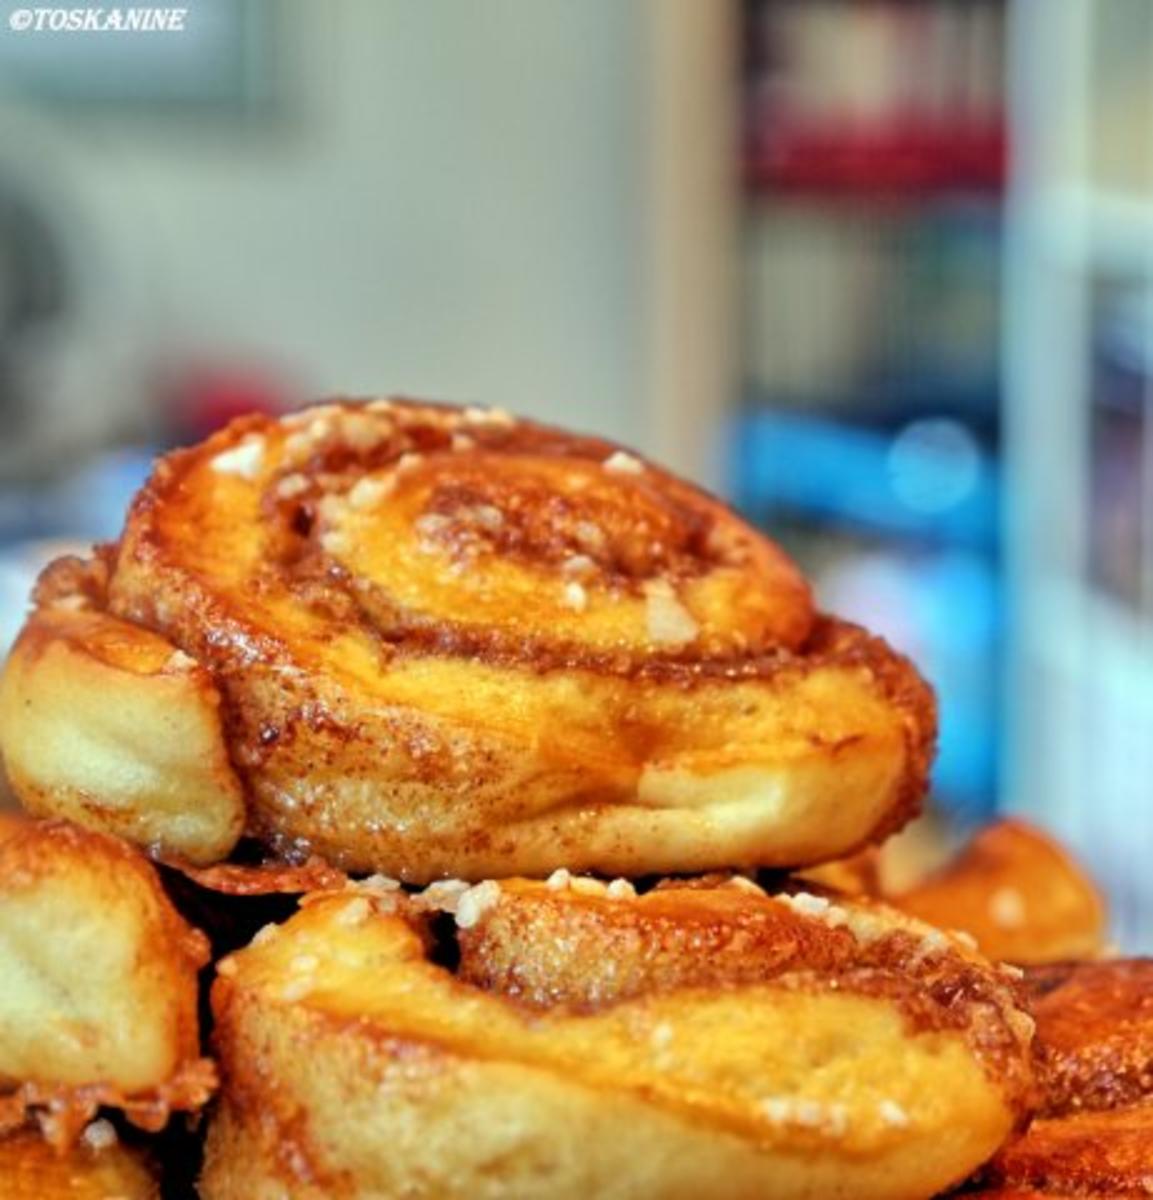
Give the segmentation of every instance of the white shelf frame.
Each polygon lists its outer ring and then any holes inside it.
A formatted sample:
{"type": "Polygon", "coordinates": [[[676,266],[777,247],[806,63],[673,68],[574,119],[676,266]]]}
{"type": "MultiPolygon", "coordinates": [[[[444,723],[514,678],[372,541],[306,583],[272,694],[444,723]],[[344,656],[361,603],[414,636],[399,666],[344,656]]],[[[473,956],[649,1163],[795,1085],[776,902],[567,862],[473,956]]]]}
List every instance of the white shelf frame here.
{"type": "MultiPolygon", "coordinates": [[[[1010,118],[1014,163],[1007,212],[1005,383],[1006,545],[1010,588],[1006,806],[1053,829],[1077,849],[1107,887],[1115,914],[1115,932],[1126,948],[1153,948],[1153,874],[1146,868],[1153,850],[1153,630],[1094,591],[1088,576],[1093,288],[1098,279],[1123,278],[1153,287],[1153,201],[1107,193],[1091,180],[1090,108],[1095,0],[1016,0],[1010,11],[1010,118]]],[[[1145,570],[1153,572],[1153,548],[1149,545],[1145,570]]],[[[1153,348],[1153,300],[1147,334],[1153,348]]]]}

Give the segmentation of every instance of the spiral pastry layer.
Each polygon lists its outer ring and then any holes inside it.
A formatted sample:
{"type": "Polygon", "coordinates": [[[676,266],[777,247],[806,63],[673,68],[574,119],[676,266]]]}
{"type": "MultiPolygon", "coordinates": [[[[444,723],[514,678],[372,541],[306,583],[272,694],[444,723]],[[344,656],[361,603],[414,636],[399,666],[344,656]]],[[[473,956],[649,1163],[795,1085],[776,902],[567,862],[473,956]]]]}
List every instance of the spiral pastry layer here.
{"type": "Polygon", "coordinates": [[[782,552],[713,498],[617,447],[487,411],[394,401],[322,406],[283,420],[246,418],[197,448],[166,457],[133,506],[121,542],[88,565],[62,564],[48,574],[0,690],[0,737],[13,785],[26,805],[101,825],[201,865],[222,859],[243,829],[289,855],[316,853],[349,870],[382,870],[418,883],[442,876],[541,875],[560,865],[630,875],[733,865],[796,866],[839,856],[902,825],[920,804],[934,733],[933,698],[909,664],[858,628],[815,613],[806,583],[782,552]]]}
{"type": "Polygon", "coordinates": [[[806,894],[768,896],[746,880],[708,879],[637,895],[626,881],[607,884],[558,871],[548,882],[439,883],[411,899],[386,880],[310,898],[301,912],[220,963],[212,995],[223,1099],[209,1132],[201,1194],[211,1200],[278,1194],[297,1200],[394,1196],[684,1198],[723,1193],[730,1198],[926,1198],[960,1179],[991,1154],[1017,1122],[1029,1087],[1029,1018],[1018,1009],[1009,977],[949,937],[882,907],[806,894]],[[456,928],[446,933],[436,911],[452,909],[456,928]]]}

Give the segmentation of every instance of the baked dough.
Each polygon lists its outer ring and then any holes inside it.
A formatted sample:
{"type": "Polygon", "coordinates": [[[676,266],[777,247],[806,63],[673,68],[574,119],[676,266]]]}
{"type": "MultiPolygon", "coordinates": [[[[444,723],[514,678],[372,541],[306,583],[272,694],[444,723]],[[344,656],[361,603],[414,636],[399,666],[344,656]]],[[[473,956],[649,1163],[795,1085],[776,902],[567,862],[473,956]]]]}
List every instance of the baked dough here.
{"type": "Polygon", "coordinates": [[[1067,963],[1028,969],[1024,982],[1037,1025],[1037,1049],[1041,1097],[1038,1108],[1047,1115],[1122,1107],[1153,1098],[1153,959],[1118,959],[1095,962],[1067,963]]]}
{"type": "Polygon", "coordinates": [[[1149,1155],[1153,1140],[1153,1106],[1145,1104],[1108,1111],[1092,1111],[1036,1120],[1024,1136],[1003,1148],[983,1174],[993,1183],[1047,1197],[1070,1196],[1115,1200],[1127,1196],[1148,1196],[1153,1185],[1153,1161],[1149,1155]]]}
{"type": "Polygon", "coordinates": [[[985,827],[953,858],[936,871],[901,892],[886,891],[881,870],[881,892],[891,904],[934,925],[965,930],[976,938],[983,952],[991,958],[1023,964],[1038,964],[1093,957],[1101,953],[1106,937],[1106,908],[1099,889],[1067,849],[1039,828],[1018,818],[1007,818],[985,827]]]}
{"type": "Polygon", "coordinates": [[[203,866],[226,856],[243,828],[288,857],[319,853],[335,865],[423,882],[442,876],[544,875],[559,865],[627,876],[735,865],[794,867],[843,855],[900,827],[920,806],[935,732],[933,697],[908,662],[861,629],[815,613],[807,584],[781,551],[714,498],[612,444],[545,428],[498,412],[393,401],[325,406],[282,420],[245,418],[197,448],[165,457],[133,506],[120,542],[87,565],[67,561],[49,570],[0,688],[0,742],[17,795],[37,813],[63,813],[203,866]]]}
{"type": "Polygon", "coordinates": [[[0,1139],[0,1195],[6,1200],[159,1200],[160,1188],[154,1173],[142,1157],[120,1145],[110,1123],[99,1121],[90,1126],[78,1144],[62,1155],[34,1131],[25,1130],[0,1139]]]}
{"type": "Polygon", "coordinates": [[[558,872],[549,883],[438,884],[411,900],[386,881],[310,897],[304,910],[221,962],[212,995],[223,1081],[222,1101],[210,1127],[201,1189],[206,1200],[420,1197],[649,1197],[814,1198],[825,1200],[923,1200],[964,1177],[993,1152],[1019,1120],[1029,1087],[1029,1018],[1016,1007],[1010,978],[958,942],[880,906],[807,894],[770,897],[744,879],[665,886],[638,898],[623,880],[611,885],[558,872]],[[456,933],[428,913],[454,909],[456,933]]]}
{"type": "Polygon", "coordinates": [[[213,1066],[200,1058],[197,972],[208,959],[206,940],[177,914],[161,888],[153,867],[132,846],[64,823],[0,816],[0,1093],[0,1132],[19,1128],[32,1113],[48,1137],[60,1146],[71,1142],[100,1106],[119,1106],[134,1123],[153,1130],[164,1125],[171,1109],[195,1110],[208,1099],[216,1077],[213,1066]]]}

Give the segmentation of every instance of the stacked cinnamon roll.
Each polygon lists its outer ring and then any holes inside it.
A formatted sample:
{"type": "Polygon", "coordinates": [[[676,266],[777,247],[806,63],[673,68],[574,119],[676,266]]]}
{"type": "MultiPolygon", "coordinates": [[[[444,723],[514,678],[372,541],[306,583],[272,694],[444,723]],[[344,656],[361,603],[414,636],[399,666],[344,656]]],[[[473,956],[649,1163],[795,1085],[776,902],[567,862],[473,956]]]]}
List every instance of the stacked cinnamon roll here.
{"type": "Polygon", "coordinates": [[[868,852],[915,815],[925,791],[935,732],[933,697],[910,664],[862,629],[821,613],[788,557],[715,499],[620,447],[483,410],[392,400],[323,405],[279,421],[255,416],[159,463],[116,544],[49,567],[0,684],[0,745],[11,786],[36,822],[11,836],[58,858],[55,907],[25,886],[23,858],[0,859],[0,951],[20,979],[9,1018],[0,997],[0,1080],[7,1092],[10,1154],[40,1128],[60,1147],[83,1145],[93,1126],[155,1128],[170,1111],[199,1110],[215,1087],[199,1193],[210,1200],[271,1197],[929,1197],[965,1179],[1021,1127],[1035,1096],[1033,1023],[1015,970],[991,963],[967,936],[945,932],[883,902],[786,875],[868,852]],[[168,1050],[133,1074],[126,1041],[180,1011],[168,1050]],[[208,950],[190,920],[212,935],[211,1001],[197,1042],[195,972],[208,950]],[[92,864],[121,855],[87,885],[65,860],[90,838],[92,864]],[[89,927],[123,975],[77,952],[76,932],[89,927]],[[79,1003],[95,968],[107,1009],[79,1003]],[[149,954],[164,960],[168,992],[146,968],[149,954]],[[148,926],[131,888],[150,895],[148,926]]]}

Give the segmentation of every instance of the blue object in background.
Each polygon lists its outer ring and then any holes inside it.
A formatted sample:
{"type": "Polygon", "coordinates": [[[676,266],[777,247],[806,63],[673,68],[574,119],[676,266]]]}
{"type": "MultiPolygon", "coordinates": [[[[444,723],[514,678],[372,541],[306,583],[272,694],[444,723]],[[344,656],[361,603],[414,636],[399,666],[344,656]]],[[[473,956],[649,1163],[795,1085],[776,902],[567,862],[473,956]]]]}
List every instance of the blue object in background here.
{"type": "Polygon", "coordinates": [[[802,530],[800,559],[815,583],[821,604],[876,631],[913,659],[937,690],[941,720],[939,751],[934,773],[934,797],[961,824],[977,824],[995,811],[1000,716],[998,658],[1003,614],[998,559],[998,479],[995,461],[961,420],[922,415],[890,430],[847,425],[832,419],[757,409],[743,413],[734,428],[731,455],[735,502],[752,520],[776,533],[802,530]],[[837,548],[835,555],[813,553],[807,562],[805,546],[813,533],[831,535],[837,548]]]}
{"type": "Polygon", "coordinates": [[[741,415],[734,442],[735,501],[743,511],[753,514],[782,509],[852,530],[982,548],[992,552],[997,540],[997,490],[994,463],[961,421],[942,417],[917,418],[892,434],[793,413],[758,410],[741,415]]]}
{"type": "Polygon", "coordinates": [[[86,553],[91,543],[118,538],[130,500],[152,471],[154,452],[144,449],[123,449],[103,454],[49,486],[0,490],[0,659],[5,654],[28,609],[30,591],[40,570],[53,558],[64,553],[86,553]]]}
{"type": "Polygon", "coordinates": [[[124,448],[103,453],[54,482],[35,487],[20,486],[0,490],[0,549],[33,540],[64,539],[89,542],[114,539],[119,535],[129,503],[151,472],[157,451],[151,448],[124,448]]]}

